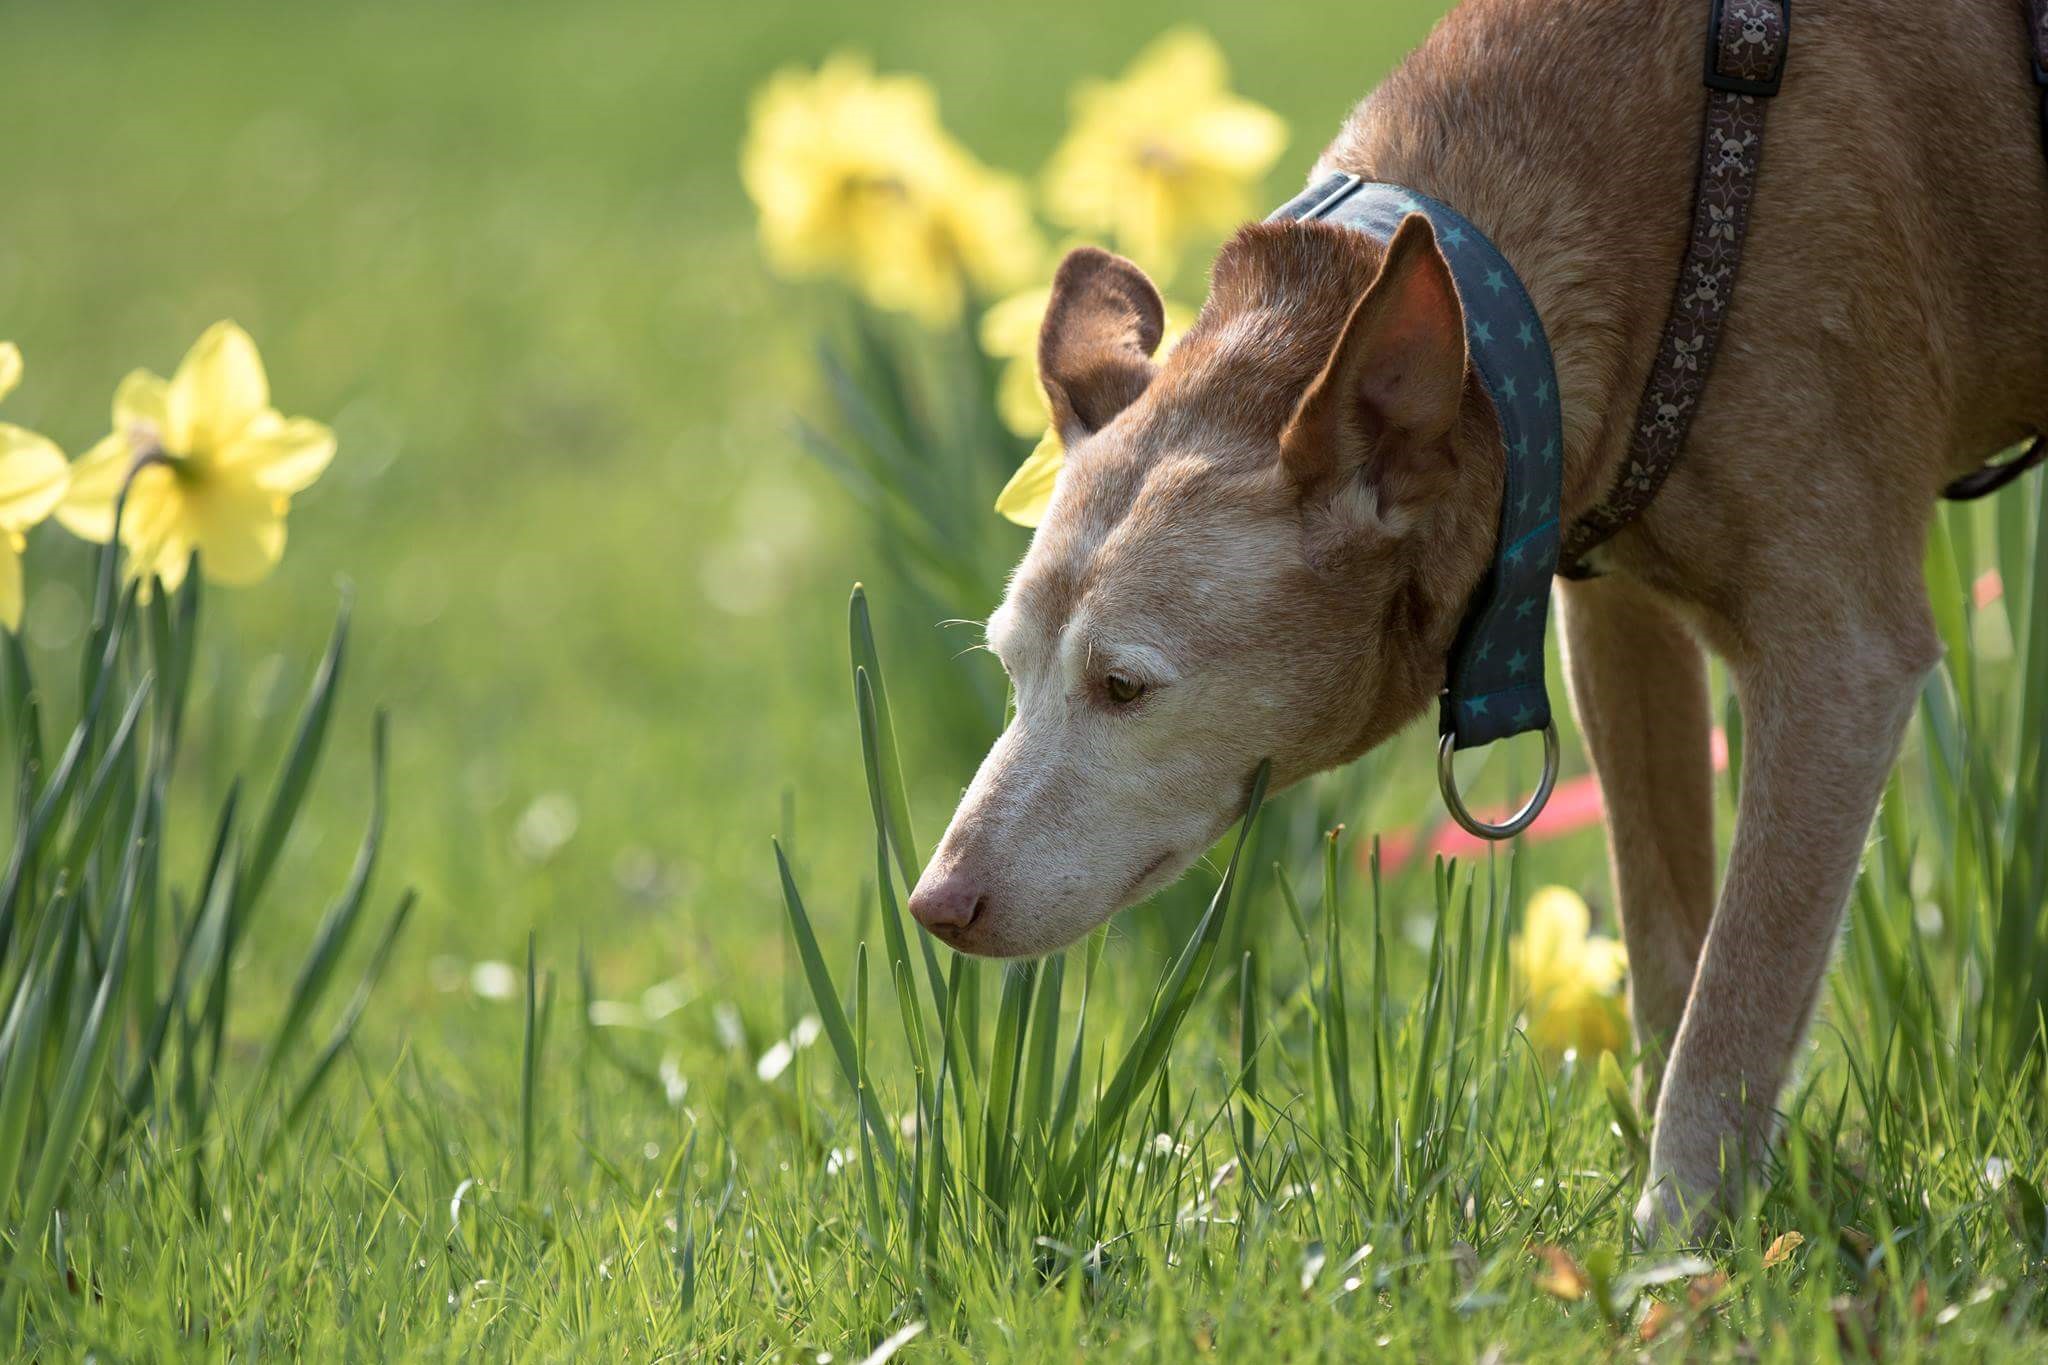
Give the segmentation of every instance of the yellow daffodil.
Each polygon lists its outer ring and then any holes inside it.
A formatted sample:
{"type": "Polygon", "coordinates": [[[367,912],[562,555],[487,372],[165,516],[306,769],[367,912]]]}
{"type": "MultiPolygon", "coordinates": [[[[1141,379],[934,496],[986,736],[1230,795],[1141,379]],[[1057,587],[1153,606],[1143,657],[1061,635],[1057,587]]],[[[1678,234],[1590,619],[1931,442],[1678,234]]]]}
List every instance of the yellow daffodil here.
{"type": "Polygon", "coordinates": [[[336,444],[330,428],[308,418],[286,418],[271,406],[265,370],[252,339],[230,321],[210,327],[188,352],[170,381],[143,369],[132,372],[120,383],[113,400],[113,430],[72,467],[70,491],[56,511],[60,522],[84,539],[105,543],[115,532],[116,503],[126,482],[129,494],[119,529],[132,574],[148,582],[152,574],[171,592],[181,584],[191,552],[198,550],[207,579],[236,586],[262,579],[282,557],[289,498],[314,482],[332,459],[336,444]]]}
{"type": "Polygon", "coordinates": [[[794,275],[836,273],[852,281],[874,304],[941,325],[959,316],[968,283],[989,294],[1012,289],[1038,267],[1043,248],[1021,181],[983,166],[941,128],[932,87],[913,76],[879,76],[857,55],[832,56],[815,73],[791,68],[772,76],[754,100],[741,159],[742,179],[757,208],[764,249],[775,268],[794,275]]]}
{"type": "Polygon", "coordinates": [[[1228,231],[1253,214],[1250,190],[1270,169],[1287,142],[1286,124],[1270,110],[1230,93],[1224,56],[1213,38],[1193,28],[1167,32],[1142,51],[1119,81],[1084,83],[1072,97],[1073,125],[1043,173],[1047,207],[1055,221],[1083,232],[1108,235],[1120,249],[1148,268],[1170,275],[1182,250],[1196,233],[1228,231]]]}
{"type": "MultiPolygon", "coordinates": [[[[1063,447],[1057,434],[1048,427],[1049,409],[1037,371],[1036,352],[1040,328],[1051,293],[1049,285],[1019,292],[992,305],[982,316],[979,339],[984,353],[1006,361],[998,380],[997,403],[999,418],[1019,437],[1043,432],[1037,447],[1019,467],[998,497],[995,511],[1016,524],[1034,528],[1042,518],[1063,461],[1063,447]]],[[[1169,301],[1165,305],[1165,332],[1158,352],[1162,357],[1187,329],[1188,311],[1169,301]]]]}
{"type": "Polygon", "coordinates": [[[1591,915],[1584,901],[1567,887],[1551,886],[1538,890],[1528,902],[1523,932],[1511,943],[1512,962],[1527,993],[1524,1024],[1529,1037],[1543,1052],[1556,1057],[1571,1048],[1588,1057],[1621,1048],[1625,1035],[1621,990],[1626,961],[1623,946],[1612,938],[1590,933],[1591,915]]]}
{"type": "MultiPolygon", "coordinates": [[[[26,547],[25,532],[50,514],[64,495],[69,467],[59,449],[45,437],[15,425],[0,422],[0,625],[9,630],[19,630],[24,601],[21,555],[26,547]]],[[[19,349],[11,342],[0,342],[0,398],[5,398],[20,382],[23,366],[19,349]]]]}
{"type": "Polygon", "coordinates": [[[1047,426],[1037,446],[1013,474],[999,494],[994,508],[997,512],[1012,523],[1029,528],[1037,528],[1048,508],[1064,458],[1063,443],[1055,430],[1047,426]]]}
{"type": "Polygon", "coordinates": [[[981,348],[987,355],[1006,361],[999,378],[996,399],[999,419],[1017,436],[1029,436],[1046,428],[1049,412],[1037,371],[1036,352],[1042,320],[1050,299],[1050,284],[1021,291],[990,306],[981,318],[979,329],[981,348]]]}

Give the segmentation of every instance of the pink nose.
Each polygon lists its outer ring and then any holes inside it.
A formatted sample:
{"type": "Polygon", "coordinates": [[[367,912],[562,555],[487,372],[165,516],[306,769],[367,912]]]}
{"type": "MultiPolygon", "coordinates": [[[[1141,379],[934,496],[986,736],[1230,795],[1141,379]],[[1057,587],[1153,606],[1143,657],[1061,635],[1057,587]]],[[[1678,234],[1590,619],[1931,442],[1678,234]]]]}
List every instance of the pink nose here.
{"type": "Polygon", "coordinates": [[[908,900],[912,915],[927,928],[964,927],[971,923],[982,908],[986,897],[978,881],[967,871],[956,864],[940,871],[935,878],[929,870],[920,880],[908,900]]]}

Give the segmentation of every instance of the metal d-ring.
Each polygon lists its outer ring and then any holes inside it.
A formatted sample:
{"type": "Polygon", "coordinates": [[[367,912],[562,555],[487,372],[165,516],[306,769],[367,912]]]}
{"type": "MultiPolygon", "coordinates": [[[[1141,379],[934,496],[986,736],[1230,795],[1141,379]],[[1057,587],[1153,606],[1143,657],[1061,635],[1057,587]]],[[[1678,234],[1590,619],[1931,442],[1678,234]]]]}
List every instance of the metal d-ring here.
{"type": "Polygon", "coordinates": [[[1526,829],[1543,810],[1554,788],[1559,766],[1559,743],[1556,727],[1553,721],[1547,724],[1543,732],[1545,750],[1542,776],[1533,795],[1517,813],[1501,824],[1490,824],[1474,817],[1466,807],[1459,793],[1453,764],[1454,736],[1446,732],[1439,741],[1438,772],[1440,789],[1449,812],[1461,827],[1477,837],[1495,841],[1511,838],[1526,829]]]}

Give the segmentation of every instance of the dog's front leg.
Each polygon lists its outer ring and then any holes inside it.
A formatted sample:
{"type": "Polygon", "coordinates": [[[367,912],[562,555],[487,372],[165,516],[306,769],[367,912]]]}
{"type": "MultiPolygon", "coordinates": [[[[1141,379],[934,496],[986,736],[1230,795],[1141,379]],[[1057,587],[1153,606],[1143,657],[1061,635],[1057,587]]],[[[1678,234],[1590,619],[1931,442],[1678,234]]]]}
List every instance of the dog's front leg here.
{"type": "Polygon", "coordinates": [[[1936,639],[1916,580],[1913,593],[1892,595],[1890,610],[1838,615],[1813,597],[1772,616],[1771,636],[1731,662],[1745,717],[1743,781],[1727,877],[1711,924],[1656,1112],[1648,1184],[1635,1215],[1640,1229],[1696,1226],[1715,1204],[1730,1207],[1741,1171],[1761,1158],[1775,1128],[1775,1105],[1810,1016],[1874,812],[1925,671],[1937,656],[1936,639]]]}
{"type": "Polygon", "coordinates": [[[1653,1107],[1712,916],[1715,874],[1709,696],[1704,651],[1675,612],[1627,578],[1566,582],[1561,593],[1567,674],[1573,706],[1603,790],[1614,884],[1628,951],[1630,1000],[1639,1050],[1644,1102],[1653,1107]]]}

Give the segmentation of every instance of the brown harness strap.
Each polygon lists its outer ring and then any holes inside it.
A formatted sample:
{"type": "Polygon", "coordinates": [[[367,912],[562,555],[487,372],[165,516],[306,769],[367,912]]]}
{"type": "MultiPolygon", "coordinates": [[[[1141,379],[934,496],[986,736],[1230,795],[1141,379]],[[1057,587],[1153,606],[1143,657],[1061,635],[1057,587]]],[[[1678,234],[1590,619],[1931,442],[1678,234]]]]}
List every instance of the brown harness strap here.
{"type": "MultiPolygon", "coordinates": [[[[1956,479],[1944,488],[1942,497],[1958,501],[1974,499],[1997,491],[2048,459],[2048,436],[2037,435],[2028,447],[2012,459],[1982,467],[1956,479]]],[[[2048,0],[2022,0],[2030,40],[2033,78],[2041,93],[2041,129],[2044,155],[2048,155],[2048,0]]]]}
{"type": "Polygon", "coordinates": [[[1568,577],[1590,576],[1584,557],[1636,517],[1654,497],[1680,453],[1712,365],[1732,297],[1760,165],[1767,100],[1779,91],[1789,44],[1790,0],[1713,0],[1704,78],[1708,92],[1691,233],[1670,312],[1636,418],[1633,438],[1617,480],[1602,499],[1572,526],[1561,548],[1561,572],[1568,577]]]}
{"type": "MultiPolygon", "coordinates": [[[[1594,575],[1584,557],[1637,517],[1655,496],[1680,454],[1707,379],[1732,298],[1760,163],[1766,99],[1778,93],[1789,45],[1790,0],[1713,0],[1704,80],[1709,90],[1691,233],[1671,310],[1638,412],[1624,466],[1603,499],[1570,527],[1560,551],[1560,574],[1575,579],[1594,575]]],[[[1942,489],[1947,500],[1968,500],[1994,493],[2048,459],[2048,435],[2038,435],[2019,455],[1961,476],[1942,489]]],[[[2048,0],[2021,0],[2035,84],[2040,88],[2043,150],[2048,155],[2048,0]]]]}
{"type": "Polygon", "coordinates": [[[2042,94],[2042,133],[2044,153],[2048,153],[2048,0],[2026,0],[2033,55],[2033,77],[2042,94]]]}

